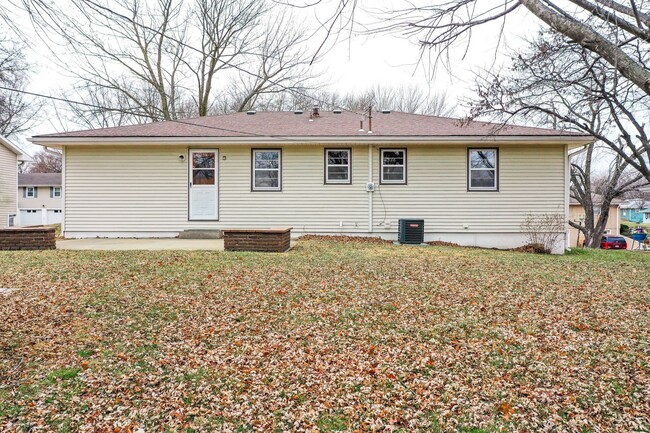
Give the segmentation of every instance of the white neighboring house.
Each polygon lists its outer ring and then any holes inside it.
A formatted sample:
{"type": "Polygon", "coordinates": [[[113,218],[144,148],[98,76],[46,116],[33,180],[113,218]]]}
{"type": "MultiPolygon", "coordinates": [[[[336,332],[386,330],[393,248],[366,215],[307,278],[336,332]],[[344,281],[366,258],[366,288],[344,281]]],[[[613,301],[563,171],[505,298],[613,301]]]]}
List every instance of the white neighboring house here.
{"type": "Polygon", "coordinates": [[[27,173],[18,175],[18,203],[19,217],[17,225],[26,226],[57,224],[62,222],[62,196],[63,192],[62,187],[62,177],[61,173],[27,173]]]}
{"type": "Polygon", "coordinates": [[[15,219],[17,212],[17,184],[18,164],[28,160],[23,154],[21,150],[1,135],[0,137],[0,228],[2,228],[15,225],[15,219]]]}

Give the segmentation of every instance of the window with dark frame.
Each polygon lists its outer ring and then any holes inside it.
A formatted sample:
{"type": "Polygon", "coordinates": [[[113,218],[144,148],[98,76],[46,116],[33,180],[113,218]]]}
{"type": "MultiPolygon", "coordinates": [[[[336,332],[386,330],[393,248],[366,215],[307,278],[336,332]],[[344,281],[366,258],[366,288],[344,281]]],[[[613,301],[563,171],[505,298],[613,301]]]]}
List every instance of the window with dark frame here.
{"type": "Polygon", "coordinates": [[[347,184],[351,182],[351,149],[326,149],[325,154],[325,183],[342,183],[347,184]]]}
{"type": "Polygon", "coordinates": [[[468,191],[498,191],[498,150],[495,148],[482,148],[480,149],[468,149],[468,191]]]}
{"type": "Polygon", "coordinates": [[[252,151],[252,189],[255,191],[281,191],[281,150],[258,149],[252,151]]]}
{"type": "Polygon", "coordinates": [[[380,180],[382,184],[406,184],[406,149],[381,149],[381,161],[380,180]]]}

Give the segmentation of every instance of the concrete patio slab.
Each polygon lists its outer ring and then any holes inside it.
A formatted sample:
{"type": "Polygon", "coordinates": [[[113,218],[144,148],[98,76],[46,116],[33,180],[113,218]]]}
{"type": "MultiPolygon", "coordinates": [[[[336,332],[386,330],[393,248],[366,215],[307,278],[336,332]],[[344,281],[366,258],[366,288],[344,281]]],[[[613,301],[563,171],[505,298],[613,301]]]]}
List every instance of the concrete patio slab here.
{"type": "Polygon", "coordinates": [[[167,238],[143,239],[112,239],[94,238],[92,239],[69,239],[57,241],[57,249],[66,250],[98,250],[113,251],[136,250],[148,250],[152,251],[165,250],[199,250],[224,251],[224,244],[223,239],[189,239],[167,238]]]}

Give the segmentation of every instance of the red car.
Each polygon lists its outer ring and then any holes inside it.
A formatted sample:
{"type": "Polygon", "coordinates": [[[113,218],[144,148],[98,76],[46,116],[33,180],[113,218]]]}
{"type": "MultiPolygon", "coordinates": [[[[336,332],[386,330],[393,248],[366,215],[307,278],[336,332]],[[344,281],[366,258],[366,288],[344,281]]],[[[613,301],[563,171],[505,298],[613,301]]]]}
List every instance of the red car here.
{"type": "Polygon", "coordinates": [[[618,236],[608,235],[604,235],[601,240],[600,249],[627,249],[627,243],[624,237],[618,236]]]}

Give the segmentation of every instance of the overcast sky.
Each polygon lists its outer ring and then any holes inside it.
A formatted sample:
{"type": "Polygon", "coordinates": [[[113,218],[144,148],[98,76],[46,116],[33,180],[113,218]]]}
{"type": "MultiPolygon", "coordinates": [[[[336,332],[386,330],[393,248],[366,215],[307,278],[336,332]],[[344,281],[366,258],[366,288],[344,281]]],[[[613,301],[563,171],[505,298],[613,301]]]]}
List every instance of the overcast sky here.
{"type": "MultiPolygon", "coordinates": [[[[348,32],[329,39],[317,68],[322,74],[318,80],[329,84],[330,89],[343,92],[364,90],[376,85],[417,85],[433,93],[446,92],[452,103],[457,104],[455,115],[460,116],[466,114],[462,101],[472,95],[473,73],[481,69],[504,66],[506,50],[523,46],[524,38],[534,36],[539,26],[536,19],[523,11],[507,17],[503,38],[499,40],[501,22],[485,25],[475,29],[468,49],[464,40],[449,52],[449,69],[442,64],[435,65],[431,59],[436,53],[421,52],[416,40],[397,34],[374,34],[370,36],[348,32]]],[[[35,65],[36,71],[27,90],[57,96],[72,84],[63,71],[55,67],[48,49],[40,42],[29,21],[23,17],[21,24],[25,37],[32,43],[27,59],[35,65]]],[[[312,48],[315,52],[323,40],[324,32],[318,23],[328,19],[337,0],[326,0],[314,8],[296,9],[296,17],[303,19],[314,33],[312,48]]],[[[355,15],[356,29],[360,29],[365,25],[376,25],[377,10],[403,6],[406,2],[395,0],[376,0],[371,3],[373,10],[370,14],[361,1],[355,15]]],[[[63,129],[51,112],[29,135],[53,132],[63,129]]],[[[17,137],[16,142],[31,152],[34,148],[26,144],[23,137],[17,137]]]]}

